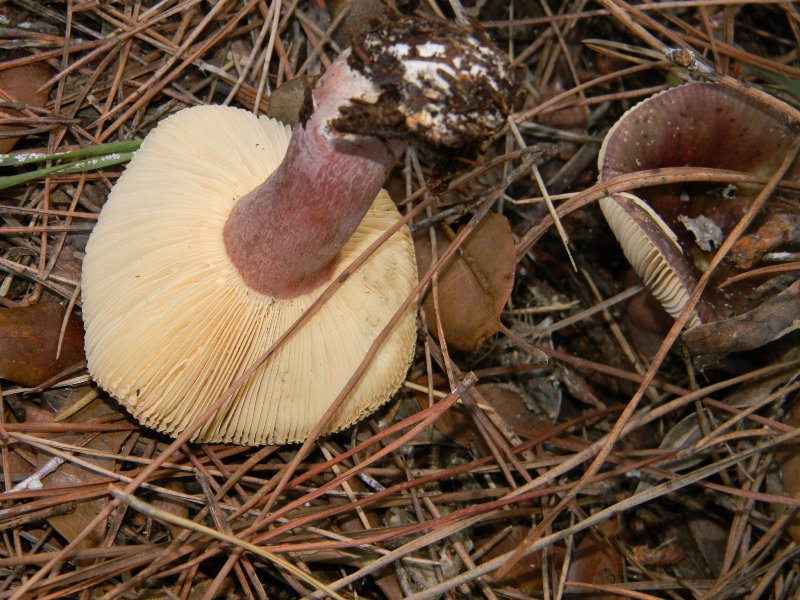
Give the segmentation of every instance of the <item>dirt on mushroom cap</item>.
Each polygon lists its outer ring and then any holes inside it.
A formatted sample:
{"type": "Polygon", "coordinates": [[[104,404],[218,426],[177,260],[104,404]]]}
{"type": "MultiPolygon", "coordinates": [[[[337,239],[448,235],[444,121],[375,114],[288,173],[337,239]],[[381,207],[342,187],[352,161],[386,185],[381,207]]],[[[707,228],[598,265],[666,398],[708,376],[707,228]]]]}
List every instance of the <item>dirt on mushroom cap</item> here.
{"type": "Polygon", "coordinates": [[[343,110],[343,117],[333,122],[336,129],[345,132],[389,138],[413,139],[428,145],[451,148],[475,146],[493,135],[503,126],[521,88],[514,85],[512,67],[506,55],[498,50],[483,32],[466,30],[448,23],[409,17],[387,12],[362,39],[354,41],[348,64],[381,87],[382,93],[376,103],[355,103],[343,110]]]}

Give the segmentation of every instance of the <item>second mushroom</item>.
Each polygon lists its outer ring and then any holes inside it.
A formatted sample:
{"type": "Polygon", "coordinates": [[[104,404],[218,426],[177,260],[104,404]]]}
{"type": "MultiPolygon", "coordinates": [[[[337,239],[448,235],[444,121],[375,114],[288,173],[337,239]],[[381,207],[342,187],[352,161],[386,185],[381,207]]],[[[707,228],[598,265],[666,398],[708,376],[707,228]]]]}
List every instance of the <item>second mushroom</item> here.
{"type": "MultiPolygon", "coordinates": [[[[692,83],[669,89],[639,103],[623,115],[606,136],[599,154],[599,180],[605,181],[620,175],[657,168],[690,166],[730,170],[768,176],[775,172],[792,142],[800,132],[800,125],[776,109],[751,98],[736,89],[717,83],[692,83]]],[[[669,185],[645,189],[638,196],[628,193],[614,194],[601,200],[600,206],[627,259],[647,287],[673,318],[682,312],[697,281],[713,253],[746,210],[757,188],[753,186],[727,187],[723,182],[687,186],[669,185]]],[[[732,289],[722,293],[707,293],[689,317],[687,328],[728,316],[738,310],[732,289]]],[[[800,174],[800,161],[795,161],[786,177],[797,179],[800,174]]]]}

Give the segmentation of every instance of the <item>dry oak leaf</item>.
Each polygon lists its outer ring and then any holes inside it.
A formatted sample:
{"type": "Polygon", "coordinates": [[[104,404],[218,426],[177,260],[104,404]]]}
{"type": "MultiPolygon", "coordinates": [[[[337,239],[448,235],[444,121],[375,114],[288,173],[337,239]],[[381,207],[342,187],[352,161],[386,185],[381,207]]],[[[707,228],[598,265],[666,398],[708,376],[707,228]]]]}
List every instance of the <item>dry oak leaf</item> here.
{"type": "MultiPolygon", "coordinates": [[[[544,584],[542,575],[543,561],[542,550],[527,555],[514,566],[504,577],[495,580],[496,584],[505,587],[510,587],[528,596],[541,595],[544,584]]],[[[526,527],[519,525],[513,525],[508,528],[508,534],[484,556],[483,560],[487,562],[505,553],[516,549],[530,531],[526,527]]],[[[555,570],[560,571],[564,560],[565,550],[559,546],[551,546],[547,551],[552,553],[551,558],[555,565],[555,570]]],[[[475,545],[479,547],[485,540],[477,539],[475,545]]]]}
{"type": "MultiPolygon", "coordinates": [[[[516,431],[525,432],[539,432],[547,424],[529,410],[520,394],[510,387],[494,383],[478,384],[473,391],[480,404],[484,404],[489,417],[506,437],[513,440],[516,436],[516,431]]],[[[434,426],[440,434],[455,445],[466,447],[474,443],[486,451],[483,440],[465,407],[455,406],[437,419],[434,426]]],[[[420,409],[425,409],[428,405],[427,395],[419,392],[416,396],[420,409]]]]}
{"type": "MultiPolygon", "coordinates": [[[[510,226],[506,218],[495,213],[488,213],[464,242],[459,252],[439,271],[438,288],[442,326],[447,343],[460,350],[471,351],[477,350],[486,339],[500,330],[500,315],[512,291],[516,264],[516,250],[510,226]]],[[[423,274],[430,268],[432,255],[429,231],[425,231],[415,236],[415,247],[419,273],[423,274]]],[[[430,331],[435,335],[436,326],[433,296],[430,290],[423,301],[430,331]]],[[[454,236],[450,230],[437,229],[437,256],[441,256],[454,236]]]]}
{"type": "MultiPolygon", "coordinates": [[[[80,423],[109,422],[124,418],[124,414],[114,401],[98,396],[95,390],[87,385],[74,389],[55,417],[56,421],[80,423]]],[[[103,497],[78,502],[74,510],[67,514],[51,517],[48,521],[67,541],[72,542],[91,522],[106,505],[109,498],[103,497]]],[[[107,453],[117,453],[126,438],[131,434],[127,431],[107,432],[96,434],[81,434],[79,429],[73,434],[59,436],[59,441],[107,453]]],[[[106,476],[68,461],[43,480],[44,488],[55,488],[88,484],[102,479],[106,476]]],[[[90,534],[79,543],[78,547],[83,549],[96,547],[104,539],[107,523],[104,521],[97,524],[90,534]]],[[[84,460],[108,470],[115,470],[115,461],[108,458],[84,456],[84,460]]],[[[39,461],[44,461],[48,458],[40,454],[39,461]]]]}
{"type": "MultiPolygon", "coordinates": [[[[568,571],[567,578],[568,582],[577,582],[605,586],[623,583],[623,575],[624,561],[622,555],[616,547],[594,532],[591,532],[582,538],[575,548],[568,571]]],[[[598,525],[597,529],[610,541],[618,535],[620,527],[618,522],[614,520],[609,520],[598,525]]],[[[622,596],[611,594],[599,594],[590,596],[602,600],[623,600],[622,596]]]]}

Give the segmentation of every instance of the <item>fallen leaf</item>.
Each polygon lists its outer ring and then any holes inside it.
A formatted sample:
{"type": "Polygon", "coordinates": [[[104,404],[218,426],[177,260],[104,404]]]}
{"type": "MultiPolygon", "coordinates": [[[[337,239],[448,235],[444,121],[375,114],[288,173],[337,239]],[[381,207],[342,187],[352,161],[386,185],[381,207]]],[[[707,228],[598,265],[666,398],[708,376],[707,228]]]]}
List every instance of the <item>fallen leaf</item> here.
{"type": "MultiPolygon", "coordinates": [[[[800,444],[795,443],[782,447],[777,455],[783,482],[783,490],[785,495],[794,498],[800,498],[800,444]]],[[[796,402],[784,420],[785,424],[794,427],[800,427],[800,402],[796,402]]],[[[790,536],[796,543],[800,543],[800,516],[796,513],[789,523],[787,530],[790,536]]]]}
{"type": "Polygon", "coordinates": [[[729,537],[730,521],[722,519],[719,514],[704,506],[702,510],[685,510],[685,517],[688,528],[699,551],[714,577],[718,577],[722,570],[726,546],[729,537]]]}
{"type": "MultiPolygon", "coordinates": [[[[433,552],[438,565],[438,569],[432,564],[424,564],[402,561],[397,561],[393,564],[398,583],[404,595],[408,596],[421,592],[437,583],[437,570],[440,570],[445,579],[455,576],[463,566],[459,555],[453,551],[449,544],[444,543],[440,545],[429,546],[428,550],[433,552]]],[[[383,524],[387,527],[403,527],[416,524],[418,520],[410,509],[402,507],[390,507],[383,516],[383,524]]],[[[413,540],[406,536],[396,536],[390,541],[384,542],[388,548],[396,548],[413,540]]],[[[463,541],[463,532],[454,535],[451,539],[463,541]]],[[[425,556],[424,552],[417,556],[425,556]]]]}
{"type": "MultiPolygon", "coordinates": [[[[448,344],[458,349],[472,351],[477,350],[487,338],[499,331],[499,317],[512,291],[516,264],[515,254],[516,250],[510,226],[506,218],[494,213],[488,213],[465,241],[460,250],[439,272],[438,287],[442,326],[448,344]]],[[[414,237],[419,273],[426,273],[430,266],[432,253],[429,232],[425,231],[414,237]]],[[[430,290],[423,301],[430,331],[435,335],[436,329],[433,297],[430,290]]],[[[448,246],[450,235],[442,235],[441,230],[437,230],[437,256],[441,256],[448,246]]]]}
{"type": "MultiPolygon", "coordinates": [[[[89,385],[74,389],[59,411],[54,420],[65,422],[106,422],[124,417],[115,402],[94,394],[94,390],[89,385]],[[91,401],[84,405],[83,399],[88,396],[92,397],[91,401]],[[76,411],[71,410],[76,404],[82,407],[76,411]],[[63,418],[67,414],[72,416],[63,418]]],[[[74,511],[68,514],[51,517],[48,521],[66,540],[71,542],[96,516],[108,502],[107,497],[94,500],[78,502],[74,511]]],[[[87,483],[101,479],[105,476],[72,463],[67,462],[52,474],[43,479],[43,483],[46,488],[76,485],[87,483]]],[[[63,442],[105,452],[116,453],[130,432],[108,432],[95,435],[88,440],[80,433],[59,437],[63,442]]],[[[93,548],[102,541],[106,531],[106,522],[102,522],[79,544],[79,548],[93,548]]],[[[114,462],[110,459],[87,456],[80,457],[106,469],[113,470],[114,462]]],[[[41,455],[39,461],[44,462],[50,458],[46,455],[41,455]]]]}
{"type": "MultiPolygon", "coordinates": [[[[151,503],[156,508],[173,514],[183,518],[189,518],[189,508],[186,502],[180,500],[169,496],[158,494],[153,499],[151,503]]],[[[177,477],[158,482],[159,486],[181,493],[186,492],[183,480],[177,477]]],[[[169,522],[165,522],[161,524],[168,530],[173,541],[185,530],[184,528],[169,522]]],[[[161,450],[166,449],[166,444],[159,444],[161,450]]]]}
{"type": "Polygon", "coordinates": [[[800,281],[796,281],[789,287],[750,311],[732,318],[705,324],[694,327],[683,334],[683,341],[688,351],[693,355],[717,355],[756,349],[785,335],[794,330],[800,329],[800,281]]]}
{"type": "Polygon", "coordinates": [[[523,432],[527,433],[538,432],[547,427],[547,423],[540,417],[531,412],[519,392],[510,385],[489,383],[476,386],[476,390],[479,402],[484,403],[490,408],[489,417],[508,439],[513,440],[518,439],[515,432],[523,432]],[[493,418],[492,411],[496,414],[498,418],[493,418]]]}
{"type": "MultiPolygon", "coordinates": [[[[87,385],[72,390],[57,412],[28,403],[24,408],[25,423],[77,422],[75,433],[59,434],[59,442],[116,454],[130,432],[82,433],[80,423],[110,422],[125,418],[120,409],[113,401],[98,396],[95,389],[87,385]]],[[[71,462],[69,458],[62,458],[20,443],[14,446],[14,450],[25,462],[11,463],[13,480],[21,480],[16,486],[20,489],[56,489],[79,486],[103,479],[106,475],[71,462]]],[[[87,526],[109,501],[105,497],[79,501],[62,494],[64,510],[47,517],[47,521],[66,542],[72,542],[87,526]]],[[[77,546],[81,549],[92,548],[102,541],[106,531],[106,521],[98,524],[77,546]]],[[[107,470],[115,468],[113,459],[81,454],[79,458],[107,470]]]]}
{"type": "MultiPolygon", "coordinates": [[[[664,435],[658,447],[661,450],[672,450],[677,451],[689,448],[703,437],[703,432],[699,426],[697,414],[689,414],[671,427],[664,435]]],[[[679,472],[692,468],[703,461],[708,457],[703,453],[691,453],[690,455],[679,458],[672,458],[656,463],[659,468],[679,472]]],[[[637,494],[653,486],[651,481],[644,479],[639,482],[636,490],[637,494]]]]}
{"type": "MultiPolygon", "coordinates": [[[[543,589],[542,564],[542,551],[528,554],[515,564],[511,570],[503,577],[495,582],[500,585],[511,587],[529,596],[540,597],[543,589]]],[[[526,527],[518,525],[509,526],[509,533],[485,555],[483,561],[489,561],[507,552],[515,550],[525,539],[529,531],[526,527]]],[[[551,546],[550,550],[555,560],[555,571],[559,572],[563,563],[565,551],[561,546],[551,546]]],[[[479,541],[475,546],[481,546],[479,541]]]]}
{"type": "MultiPolygon", "coordinates": [[[[619,524],[615,521],[611,520],[602,523],[597,527],[603,536],[598,535],[592,532],[581,539],[574,550],[568,571],[567,582],[578,582],[599,585],[615,585],[623,582],[623,555],[607,539],[613,539],[619,533],[619,524]]],[[[622,599],[622,597],[614,594],[598,594],[591,597],[606,600],[622,599]]]]}
{"type": "Polygon", "coordinates": [[[387,600],[401,600],[405,597],[399,583],[395,572],[387,569],[382,569],[374,578],[376,584],[384,595],[387,600]]]}
{"type": "MultiPolygon", "coordinates": [[[[646,289],[628,300],[625,304],[622,320],[622,324],[629,340],[644,357],[651,358],[656,354],[664,338],[674,321],[654,296],[646,289]]],[[[629,287],[642,283],[633,270],[628,270],[625,281],[625,286],[629,287]]]]}
{"type": "Polygon", "coordinates": [[[65,311],[59,304],[49,303],[17,308],[0,309],[0,378],[9,380],[24,386],[37,386],[67,368],[84,360],[83,337],[83,327],[79,318],[73,313],[68,320],[60,355],[56,357],[58,342],[65,311]]]}
{"type": "MultiPolygon", "coordinates": [[[[711,570],[698,545],[689,525],[688,520],[705,511],[715,510],[709,506],[703,505],[693,496],[682,496],[678,493],[672,504],[644,505],[635,511],[635,516],[623,515],[624,523],[620,536],[626,538],[628,544],[634,547],[640,547],[644,545],[649,549],[669,547],[673,549],[664,553],[664,567],[670,567],[669,573],[684,580],[701,579],[710,575],[711,570]],[[670,555],[676,559],[669,561],[670,555]]],[[[658,558],[653,555],[646,558],[658,558]]]]}
{"type": "MultiPolygon", "coordinates": [[[[529,410],[520,394],[510,386],[492,383],[477,385],[474,389],[475,400],[482,405],[489,418],[508,439],[518,439],[515,431],[528,432],[538,431],[547,425],[542,419],[529,410]]],[[[467,447],[476,442],[485,451],[490,450],[484,447],[483,439],[463,406],[454,406],[435,421],[434,426],[445,438],[457,446],[467,447]]],[[[416,397],[421,410],[428,406],[428,396],[419,392],[416,397]]]]}
{"type": "Polygon", "coordinates": [[[565,385],[568,392],[577,400],[583,403],[602,410],[607,408],[605,404],[597,398],[590,384],[581,374],[564,364],[557,364],[555,367],[560,377],[560,381],[565,385]]]}
{"type": "MultiPolygon", "coordinates": [[[[568,130],[578,132],[585,133],[589,127],[588,122],[589,112],[585,106],[573,105],[557,110],[547,111],[540,116],[540,123],[562,130],[568,130]]],[[[540,94],[539,101],[541,103],[549,100],[558,95],[563,93],[563,87],[560,83],[557,83],[546,86],[539,90],[540,94]]],[[[569,156],[565,159],[568,160],[569,156]]]]}
{"type": "MultiPolygon", "coordinates": [[[[723,400],[726,404],[739,408],[749,407],[763,401],[774,392],[785,385],[787,380],[785,372],[778,372],[772,375],[745,382],[726,395],[723,400]]],[[[800,359],[800,346],[794,346],[783,352],[778,353],[773,357],[774,363],[789,362],[800,359]]]]}
{"type": "Polygon", "coordinates": [[[285,82],[276,88],[270,96],[267,114],[272,117],[292,127],[302,120],[303,113],[311,107],[311,91],[319,76],[304,75],[285,82]]]}
{"type": "Polygon", "coordinates": [[[334,40],[342,47],[352,46],[353,39],[357,39],[370,30],[373,22],[384,15],[386,8],[380,0],[359,0],[355,2],[348,0],[333,0],[330,5],[331,14],[335,18],[339,16],[344,9],[348,10],[333,34],[334,40]]]}
{"type": "MultiPolygon", "coordinates": [[[[42,107],[47,102],[49,95],[49,90],[38,90],[50,79],[51,71],[47,65],[41,62],[36,62],[0,71],[0,102],[42,107]]],[[[0,137],[0,155],[9,152],[20,138],[18,137],[0,137]]],[[[28,116],[22,111],[4,107],[0,112],[0,120],[10,118],[28,116]]],[[[23,125],[16,123],[0,125],[0,134],[26,129],[23,125]]]]}

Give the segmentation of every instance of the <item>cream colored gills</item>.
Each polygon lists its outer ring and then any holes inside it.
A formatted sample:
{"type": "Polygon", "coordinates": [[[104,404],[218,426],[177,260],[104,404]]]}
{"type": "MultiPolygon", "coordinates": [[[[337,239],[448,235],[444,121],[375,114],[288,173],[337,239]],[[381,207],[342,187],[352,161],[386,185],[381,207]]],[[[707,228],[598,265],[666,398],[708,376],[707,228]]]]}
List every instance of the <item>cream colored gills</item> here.
{"type": "MultiPolygon", "coordinates": [[[[93,377],[145,424],[177,436],[220,402],[221,394],[270,348],[352,261],[401,218],[381,186],[410,137],[435,146],[478,146],[501,128],[516,94],[509,60],[482,32],[387,12],[378,24],[331,63],[313,87],[310,116],[291,132],[276,122],[229,107],[192,107],[167,118],[150,134],[113,191],[87,247],[83,284],[88,364],[93,377]],[[373,122],[381,135],[370,134],[373,122]]],[[[410,233],[405,225],[390,237],[298,331],[294,333],[206,423],[193,439],[254,444],[305,440],[368,356],[372,362],[327,426],[329,432],[344,428],[385,402],[400,385],[413,356],[415,335],[414,302],[382,345],[371,348],[417,285],[416,268],[410,233]]]]}
{"type": "MultiPolygon", "coordinates": [[[[290,132],[277,122],[233,108],[208,106],[186,109],[165,120],[149,136],[113,190],[88,244],[83,277],[83,300],[88,364],[94,379],[146,425],[173,435],[181,432],[200,416],[302,313],[325,287],[291,300],[278,300],[253,292],[243,282],[225,253],[220,232],[236,199],[266,178],[283,158],[290,132]],[[214,155],[214,166],[199,168],[199,158],[214,155]],[[207,129],[201,136],[195,124],[198,118],[207,129]]],[[[307,325],[294,335],[195,437],[199,441],[227,441],[254,444],[304,440],[353,373],[375,339],[417,281],[410,235],[405,227],[380,248],[307,325]]],[[[415,328],[413,309],[409,309],[387,342],[380,349],[371,368],[331,423],[331,431],[345,427],[383,403],[401,385],[413,351],[415,328]]],[[[387,195],[383,191],[342,253],[337,275],[400,217],[387,195]]]]}

